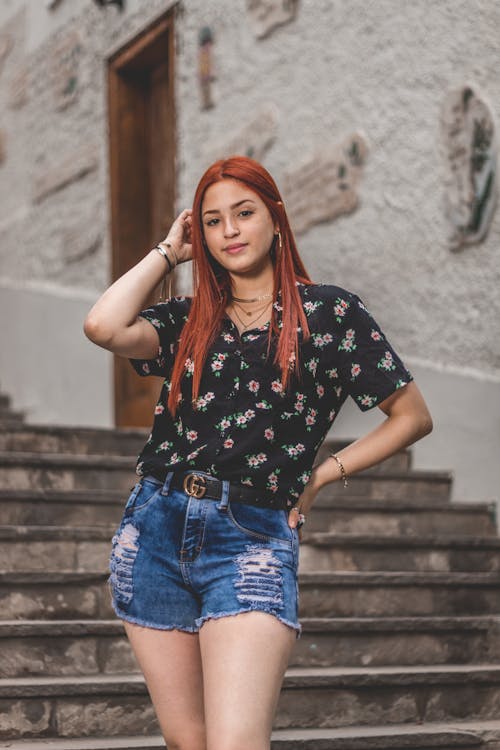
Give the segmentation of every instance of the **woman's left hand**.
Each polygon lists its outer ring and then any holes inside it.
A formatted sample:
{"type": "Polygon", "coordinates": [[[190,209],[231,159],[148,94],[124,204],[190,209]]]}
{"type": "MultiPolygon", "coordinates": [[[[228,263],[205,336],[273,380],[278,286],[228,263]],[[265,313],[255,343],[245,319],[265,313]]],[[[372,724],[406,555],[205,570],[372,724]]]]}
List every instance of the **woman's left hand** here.
{"type": "MultiPolygon", "coordinates": [[[[302,513],[307,519],[307,515],[313,504],[317,491],[314,491],[306,485],[303,492],[289,513],[288,521],[290,528],[295,528],[299,520],[299,514],[302,513]]],[[[302,541],[302,526],[298,530],[299,541],[302,541]]]]}

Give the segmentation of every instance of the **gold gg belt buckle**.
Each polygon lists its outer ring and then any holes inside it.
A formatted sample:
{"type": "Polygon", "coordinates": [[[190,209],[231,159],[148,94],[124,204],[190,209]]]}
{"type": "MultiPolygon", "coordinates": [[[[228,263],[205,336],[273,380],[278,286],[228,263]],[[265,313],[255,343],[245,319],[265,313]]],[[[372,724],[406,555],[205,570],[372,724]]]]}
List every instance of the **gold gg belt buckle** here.
{"type": "Polygon", "coordinates": [[[206,492],[206,482],[205,477],[195,474],[189,474],[184,477],[183,482],[183,487],[186,493],[191,496],[198,498],[202,498],[206,492]],[[197,483],[201,481],[201,484],[197,483]]]}

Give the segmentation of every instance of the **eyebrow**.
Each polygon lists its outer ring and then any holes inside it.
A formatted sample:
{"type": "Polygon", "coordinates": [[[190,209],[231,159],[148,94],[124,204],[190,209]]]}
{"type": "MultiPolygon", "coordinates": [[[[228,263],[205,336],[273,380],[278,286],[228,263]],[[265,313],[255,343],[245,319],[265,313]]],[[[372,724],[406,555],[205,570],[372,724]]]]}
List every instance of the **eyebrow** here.
{"type": "MultiPolygon", "coordinates": [[[[251,199],[244,199],[240,201],[231,205],[230,208],[233,209],[246,202],[250,202],[254,203],[256,202],[251,199]]],[[[211,213],[217,213],[221,212],[217,209],[212,209],[214,210],[209,210],[205,211],[203,215],[211,213]]]]}

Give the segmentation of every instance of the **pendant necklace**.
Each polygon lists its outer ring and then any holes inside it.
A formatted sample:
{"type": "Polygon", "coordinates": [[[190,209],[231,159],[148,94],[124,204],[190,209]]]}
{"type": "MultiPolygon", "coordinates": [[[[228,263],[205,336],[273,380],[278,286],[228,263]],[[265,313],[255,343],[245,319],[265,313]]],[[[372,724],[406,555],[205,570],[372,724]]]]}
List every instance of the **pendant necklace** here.
{"type": "MultiPolygon", "coordinates": [[[[243,327],[243,331],[245,330],[251,325],[261,318],[264,313],[269,306],[270,303],[267,303],[256,318],[246,323],[239,316],[235,305],[234,312],[237,318],[243,327]]],[[[254,314],[256,311],[248,312],[245,310],[244,312],[248,315],[254,314]]]]}

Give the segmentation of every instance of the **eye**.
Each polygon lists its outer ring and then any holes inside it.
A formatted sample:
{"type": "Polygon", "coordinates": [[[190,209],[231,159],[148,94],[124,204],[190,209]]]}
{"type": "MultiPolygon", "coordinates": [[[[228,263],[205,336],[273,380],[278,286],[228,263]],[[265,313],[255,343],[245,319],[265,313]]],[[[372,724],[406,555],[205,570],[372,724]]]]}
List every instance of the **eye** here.
{"type": "MultiPolygon", "coordinates": [[[[238,213],[240,214],[238,215],[243,215],[244,218],[248,217],[254,213],[255,212],[249,209],[244,209],[238,213]]],[[[211,219],[206,222],[206,226],[215,226],[214,222],[218,222],[220,220],[216,218],[212,218],[214,219],[211,219]]]]}

